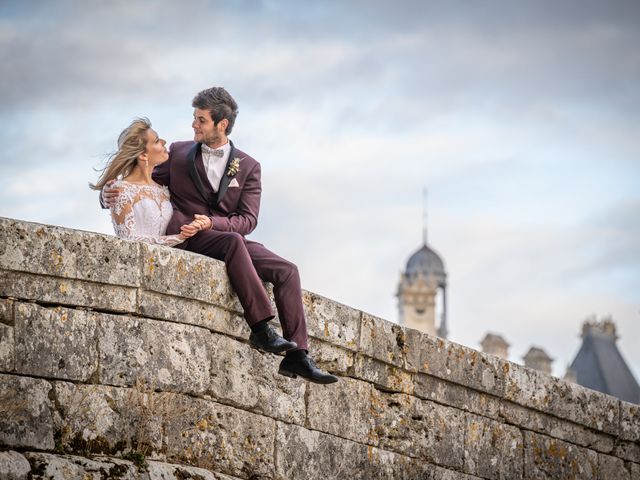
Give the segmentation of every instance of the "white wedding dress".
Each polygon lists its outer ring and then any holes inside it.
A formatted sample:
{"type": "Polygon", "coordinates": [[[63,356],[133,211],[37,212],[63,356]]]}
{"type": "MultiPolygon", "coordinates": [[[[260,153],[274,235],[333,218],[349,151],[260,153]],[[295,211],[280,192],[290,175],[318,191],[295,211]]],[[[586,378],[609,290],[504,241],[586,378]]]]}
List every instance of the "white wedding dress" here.
{"type": "Polygon", "coordinates": [[[116,235],[125,239],[169,246],[174,246],[183,242],[179,235],[164,235],[173,211],[170,201],[170,195],[167,187],[156,185],[142,185],[130,183],[123,180],[118,180],[113,187],[123,188],[123,192],[119,195],[115,204],[110,208],[113,226],[116,235]]]}

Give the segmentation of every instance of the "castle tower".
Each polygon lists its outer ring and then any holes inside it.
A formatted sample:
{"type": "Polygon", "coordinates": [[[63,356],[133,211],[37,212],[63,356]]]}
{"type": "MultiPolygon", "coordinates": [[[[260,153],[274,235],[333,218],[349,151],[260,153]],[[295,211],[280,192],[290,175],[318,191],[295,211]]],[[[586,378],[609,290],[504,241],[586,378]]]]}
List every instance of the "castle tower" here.
{"type": "Polygon", "coordinates": [[[553,359],[541,348],[532,346],[527,353],[523,358],[525,366],[531,368],[535,369],[544,373],[551,375],[553,359]]]}

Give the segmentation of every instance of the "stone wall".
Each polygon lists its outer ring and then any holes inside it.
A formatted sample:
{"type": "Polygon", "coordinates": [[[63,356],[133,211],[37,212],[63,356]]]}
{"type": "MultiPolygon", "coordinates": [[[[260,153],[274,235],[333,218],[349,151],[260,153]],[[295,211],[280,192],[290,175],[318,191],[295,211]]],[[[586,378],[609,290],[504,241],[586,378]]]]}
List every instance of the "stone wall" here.
{"type": "Polygon", "coordinates": [[[114,237],[0,218],[0,478],[398,479],[640,479],[640,407],[453,343],[409,330],[309,292],[303,292],[314,354],[320,365],[341,377],[337,384],[322,387],[276,374],[280,357],[250,349],[238,301],[229,286],[223,264],[195,254],[157,246],[122,241],[114,237]]]}

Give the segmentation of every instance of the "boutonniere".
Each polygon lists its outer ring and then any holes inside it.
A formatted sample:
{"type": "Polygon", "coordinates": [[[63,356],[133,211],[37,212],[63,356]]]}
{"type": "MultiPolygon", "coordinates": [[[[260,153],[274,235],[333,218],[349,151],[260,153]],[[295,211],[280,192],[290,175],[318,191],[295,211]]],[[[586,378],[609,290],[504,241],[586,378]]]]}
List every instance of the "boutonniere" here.
{"type": "Polygon", "coordinates": [[[240,163],[242,159],[241,159],[237,157],[232,159],[227,170],[226,174],[231,177],[236,175],[239,172],[240,168],[240,163]]]}

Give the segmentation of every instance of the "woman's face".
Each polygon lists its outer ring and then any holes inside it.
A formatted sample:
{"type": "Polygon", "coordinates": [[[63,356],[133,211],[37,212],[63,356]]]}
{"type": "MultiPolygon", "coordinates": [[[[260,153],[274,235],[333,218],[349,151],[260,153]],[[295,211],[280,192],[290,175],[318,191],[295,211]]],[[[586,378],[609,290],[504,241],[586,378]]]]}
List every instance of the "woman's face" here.
{"type": "Polygon", "coordinates": [[[153,129],[149,129],[146,133],[147,140],[145,153],[147,162],[148,162],[149,166],[154,166],[162,163],[168,159],[169,155],[165,145],[166,145],[166,140],[159,138],[158,134],[153,129]]]}

